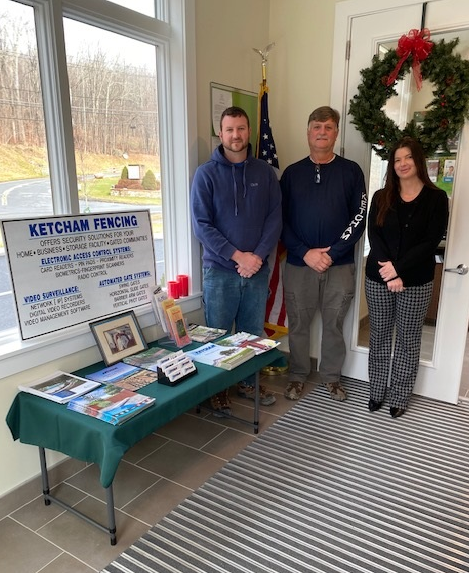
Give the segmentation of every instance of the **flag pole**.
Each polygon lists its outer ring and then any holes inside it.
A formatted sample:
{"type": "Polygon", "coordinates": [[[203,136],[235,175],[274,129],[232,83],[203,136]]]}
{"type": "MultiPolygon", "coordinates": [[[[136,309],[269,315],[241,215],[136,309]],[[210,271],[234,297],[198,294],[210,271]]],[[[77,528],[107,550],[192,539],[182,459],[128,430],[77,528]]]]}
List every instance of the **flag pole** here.
{"type": "Polygon", "coordinates": [[[262,50],[255,48],[252,49],[261,56],[261,60],[262,80],[259,94],[258,99],[258,116],[256,147],[255,154],[259,159],[260,145],[261,124],[262,118],[262,113],[261,109],[263,97],[268,91],[267,83],[266,78],[266,70],[267,66],[268,56],[271,50],[275,47],[275,43],[270,43],[262,50]]]}
{"type": "MultiPolygon", "coordinates": [[[[253,48],[261,57],[262,80],[260,87],[258,102],[258,126],[256,146],[256,157],[269,163],[279,175],[279,165],[274,142],[270,126],[268,111],[268,88],[266,78],[266,70],[269,53],[276,44],[272,42],[262,50],[253,48]]],[[[265,330],[269,338],[278,338],[287,334],[285,305],[283,294],[283,284],[281,264],[281,250],[284,255],[284,248],[280,242],[272,255],[273,263],[269,279],[269,296],[267,301],[265,325],[265,330]]],[[[287,359],[283,358],[275,361],[270,365],[261,369],[261,374],[273,375],[284,374],[288,368],[287,359]]]]}

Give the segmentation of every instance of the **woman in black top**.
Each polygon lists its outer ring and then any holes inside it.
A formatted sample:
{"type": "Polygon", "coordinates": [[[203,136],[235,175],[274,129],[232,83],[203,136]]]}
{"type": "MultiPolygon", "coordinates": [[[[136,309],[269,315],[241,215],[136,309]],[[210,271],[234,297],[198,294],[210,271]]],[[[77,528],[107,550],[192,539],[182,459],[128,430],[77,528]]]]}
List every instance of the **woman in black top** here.
{"type": "Polygon", "coordinates": [[[366,262],[365,292],[368,305],[370,326],[369,365],[370,390],[369,411],[375,411],[381,408],[389,381],[390,393],[390,415],[396,418],[404,414],[411,396],[418,370],[422,330],[432,292],[436,250],[446,231],[448,219],[448,199],[446,193],[431,182],[428,176],[424,152],[420,144],[414,139],[407,137],[397,143],[391,152],[387,169],[385,186],[373,195],[368,220],[368,235],[371,249],[366,262]],[[395,330],[394,355],[391,362],[393,335],[395,330]]]}

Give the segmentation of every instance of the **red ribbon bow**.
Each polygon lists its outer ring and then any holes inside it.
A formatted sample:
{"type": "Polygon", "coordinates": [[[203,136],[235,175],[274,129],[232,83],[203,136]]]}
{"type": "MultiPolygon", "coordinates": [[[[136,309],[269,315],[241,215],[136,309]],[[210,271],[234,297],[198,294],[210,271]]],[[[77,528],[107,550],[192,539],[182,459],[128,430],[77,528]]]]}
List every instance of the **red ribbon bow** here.
{"type": "Polygon", "coordinates": [[[430,37],[430,31],[426,28],[421,30],[413,29],[406,35],[401,36],[398,42],[398,46],[396,52],[400,59],[393,72],[388,77],[386,85],[388,86],[394,83],[405,60],[412,54],[413,58],[412,64],[413,74],[419,91],[422,85],[422,78],[420,65],[429,55],[434,44],[429,41],[430,37]]]}

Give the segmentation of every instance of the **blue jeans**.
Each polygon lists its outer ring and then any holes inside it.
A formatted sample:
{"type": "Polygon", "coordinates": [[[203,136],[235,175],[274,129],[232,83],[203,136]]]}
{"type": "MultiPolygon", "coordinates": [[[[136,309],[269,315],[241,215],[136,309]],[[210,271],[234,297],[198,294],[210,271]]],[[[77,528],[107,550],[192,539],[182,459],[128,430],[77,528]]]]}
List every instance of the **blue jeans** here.
{"type": "MultiPolygon", "coordinates": [[[[261,270],[250,278],[242,278],[238,273],[212,268],[203,268],[203,296],[206,326],[225,329],[230,334],[234,324],[235,332],[245,331],[258,336],[262,336],[264,328],[266,306],[268,294],[268,283],[269,271],[268,266],[264,265],[261,270]]],[[[253,385],[256,377],[251,375],[244,383],[253,385]]]]}

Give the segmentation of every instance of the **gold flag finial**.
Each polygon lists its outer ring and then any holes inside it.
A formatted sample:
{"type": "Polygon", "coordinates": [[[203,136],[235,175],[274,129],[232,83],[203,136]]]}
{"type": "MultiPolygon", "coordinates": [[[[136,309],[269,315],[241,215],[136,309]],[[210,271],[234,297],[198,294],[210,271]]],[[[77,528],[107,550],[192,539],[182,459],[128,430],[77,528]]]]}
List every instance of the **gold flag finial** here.
{"type": "Polygon", "coordinates": [[[261,56],[262,60],[261,64],[262,66],[262,79],[265,84],[266,80],[266,66],[268,58],[269,53],[275,45],[275,43],[270,43],[262,50],[255,48],[252,49],[256,52],[261,56]]]}

